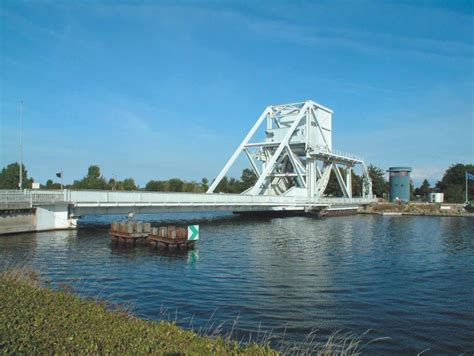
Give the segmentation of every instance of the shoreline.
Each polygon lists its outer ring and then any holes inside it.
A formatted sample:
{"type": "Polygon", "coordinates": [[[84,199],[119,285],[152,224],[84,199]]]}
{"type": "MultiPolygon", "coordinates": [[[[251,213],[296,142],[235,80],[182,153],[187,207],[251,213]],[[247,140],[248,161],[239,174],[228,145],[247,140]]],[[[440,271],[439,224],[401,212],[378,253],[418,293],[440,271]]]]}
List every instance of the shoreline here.
{"type": "Polygon", "coordinates": [[[308,342],[301,346],[292,345],[284,346],[282,350],[273,348],[270,344],[271,337],[245,343],[234,339],[233,328],[229,334],[222,335],[210,329],[203,334],[179,326],[174,322],[166,320],[149,320],[137,317],[125,309],[111,307],[106,300],[83,298],[67,289],[53,289],[44,285],[36,272],[24,267],[19,267],[0,272],[0,304],[2,308],[0,315],[0,353],[12,354],[139,354],[178,355],[251,355],[271,356],[283,354],[305,354],[309,352],[320,355],[329,355],[337,351],[345,355],[360,355],[367,344],[388,339],[384,337],[362,342],[367,332],[360,335],[336,331],[323,343],[308,342]]]}
{"type": "Polygon", "coordinates": [[[43,286],[37,274],[26,268],[17,268],[0,273],[0,304],[2,308],[0,315],[0,353],[11,354],[21,353],[32,354],[131,354],[177,354],[221,355],[225,354],[240,355],[260,355],[271,356],[279,354],[267,344],[260,344],[253,342],[242,345],[229,336],[201,335],[192,330],[186,330],[169,321],[156,321],[139,318],[124,310],[114,309],[105,301],[83,298],[66,290],[58,290],[43,286]]]}
{"type": "Polygon", "coordinates": [[[376,212],[358,211],[357,214],[364,215],[369,215],[392,216],[417,216],[424,217],[422,216],[429,217],[467,217],[474,218],[474,214],[472,213],[450,213],[452,214],[447,213],[443,214],[435,213],[422,213],[406,212],[390,211],[380,212],[376,212]]]}
{"type": "Polygon", "coordinates": [[[474,213],[470,213],[465,211],[462,204],[424,203],[413,202],[405,204],[382,202],[373,203],[358,209],[357,214],[381,215],[384,216],[425,216],[448,217],[469,217],[474,218],[474,213]]]}

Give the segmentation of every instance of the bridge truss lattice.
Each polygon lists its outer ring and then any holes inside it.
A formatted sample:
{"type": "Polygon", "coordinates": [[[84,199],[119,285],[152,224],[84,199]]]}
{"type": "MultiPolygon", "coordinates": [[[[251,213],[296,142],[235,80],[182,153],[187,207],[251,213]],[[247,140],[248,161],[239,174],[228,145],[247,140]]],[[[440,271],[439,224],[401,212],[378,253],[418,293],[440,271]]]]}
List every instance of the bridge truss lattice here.
{"type": "Polygon", "coordinates": [[[369,176],[367,168],[362,158],[336,151],[332,147],[332,117],[333,111],[313,101],[309,100],[305,102],[268,106],[261,115],[209,188],[207,193],[213,193],[216,188],[240,155],[244,152],[257,178],[255,185],[241,194],[251,195],[287,196],[306,197],[312,201],[317,201],[324,197],[331,174],[335,174],[344,198],[352,199],[352,171],[354,166],[360,165],[362,169],[362,197],[372,199],[372,182],[369,176]],[[264,141],[256,142],[252,141],[261,127],[265,127],[264,141]]]}

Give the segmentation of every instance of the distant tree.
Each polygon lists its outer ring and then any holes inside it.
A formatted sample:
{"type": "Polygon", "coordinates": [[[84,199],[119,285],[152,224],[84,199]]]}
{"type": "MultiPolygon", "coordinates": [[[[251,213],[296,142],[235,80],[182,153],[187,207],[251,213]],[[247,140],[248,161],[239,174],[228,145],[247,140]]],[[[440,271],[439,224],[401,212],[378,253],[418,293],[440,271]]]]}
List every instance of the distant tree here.
{"type": "MultiPolygon", "coordinates": [[[[331,175],[328,182],[325,192],[326,195],[331,196],[338,197],[342,197],[343,193],[338,180],[335,173],[331,171],[331,175]]],[[[362,178],[353,171],[355,170],[351,170],[351,177],[352,185],[351,183],[352,191],[352,197],[362,196],[362,178]]],[[[345,169],[338,168],[343,178],[345,183],[347,184],[346,180],[347,170],[345,169]]]]}
{"type": "Polygon", "coordinates": [[[240,192],[242,192],[254,186],[257,181],[257,177],[253,170],[248,169],[244,169],[242,172],[240,180],[241,180],[240,189],[239,187],[240,192]]]}
{"type": "MultiPolygon", "coordinates": [[[[343,193],[336,176],[336,173],[332,170],[330,176],[328,183],[324,192],[325,195],[335,197],[339,197],[343,196],[343,193]]],[[[345,176],[345,172],[343,173],[341,172],[342,175],[345,176]]]]}
{"type": "Polygon", "coordinates": [[[167,182],[163,181],[150,180],[146,185],[145,188],[146,191],[168,191],[167,184],[167,182]]]}
{"type": "Polygon", "coordinates": [[[352,193],[353,197],[358,197],[362,196],[362,180],[361,176],[358,175],[352,170],[351,178],[352,182],[352,193]]]}
{"type": "Polygon", "coordinates": [[[229,179],[225,176],[224,176],[217,186],[215,190],[216,193],[229,193],[229,179]]]}
{"type": "Polygon", "coordinates": [[[183,192],[184,184],[184,183],[181,179],[175,178],[173,178],[168,181],[169,191],[176,192],[183,192]]]}
{"type": "Polygon", "coordinates": [[[107,189],[109,190],[113,190],[113,191],[117,190],[117,182],[115,178],[111,178],[107,183],[107,189]]]}
{"type": "Polygon", "coordinates": [[[251,187],[257,182],[257,178],[253,171],[248,169],[244,169],[241,174],[241,178],[239,179],[224,177],[217,186],[215,190],[216,193],[231,193],[236,194],[241,193],[251,187]]]}
{"type": "Polygon", "coordinates": [[[47,181],[45,186],[41,187],[42,188],[50,190],[61,189],[61,185],[58,183],[54,183],[51,179],[47,180],[47,181]]]}
{"type": "Polygon", "coordinates": [[[209,186],[208,183],[209,185],[209,181],[205,176],[203,179],[202,177],[201,184],[201,188],[203,192],[205,192],[208,190],[209,186]]]}
{"type": "Polygon", "coordinates": [[[138,188],[133,178],[127,178],[122,181],[118,181],[117,184],[117,190],[128,191],[138,190],[138,188]]]}
{"type": "Polygon", "coordinates": [[[75,180],[71,187],[74,189],[107,189],[108,187],[107,183],[104,177],[101,176],[100,167],[96,165],[93,165],[88,168],[88,174],[81,180],[75,180]]]}
{"type": "Polygon", "coordinates": [[[27,184],[27,188],[31,189],[34,182],[34,178],[30,177],[31,178],[28,178],[27,184]]]}
{"type": "Polygon", "coordinates": [[[388,183],[385,178],[385,175],[384,170],[371,164],[368,167],[368,173],[372,181],[372,189],[374,194],[378,197],[383,197],[384,195],[387,196],[388,190],[388,183]]]}
{"type": "Polygon", "coordinates": [[[184,182],[183,189],[184,192],[199,192],[201,191],[201,187],[200,186],[197,182],[193,181],[189,182],[184,182]]]}
{"type": "MultiPolygon", "coordinates": [[[[19,189],[20,165],[17,163],[11,163],[2,169],[0,176],[0,189],[19,189]]],[[[27,188],[28,183],[28,179],[26,167],[22,163],[22,170],[23,188],[27,188]]]]}
{"type": "Polygon", "coordinates": [[[414,195],[416,196],[420,196],[421,199],[425,201],[427,200],[428,196],[428,195],[432,190],[430,186],[430,184],[427,179],[424,179],[420,187],[414,189],[414,195]]]}
{"type": "MultiPolygon", "coordinates": [[[[444,193],[444,198],[446,202],[455,203],[461,203],[465,201],[465,175],[466,171],[473,173],[474,171],[474,164],[463,164],[459,163],[450,166],[445,172],[441,180],[437,182],[436,187],[438,190],[444,193]]],[[[474,196],[474,185],[472,181],[468,184],[469,190],[468,195],[471,200],[474,196]]]]}

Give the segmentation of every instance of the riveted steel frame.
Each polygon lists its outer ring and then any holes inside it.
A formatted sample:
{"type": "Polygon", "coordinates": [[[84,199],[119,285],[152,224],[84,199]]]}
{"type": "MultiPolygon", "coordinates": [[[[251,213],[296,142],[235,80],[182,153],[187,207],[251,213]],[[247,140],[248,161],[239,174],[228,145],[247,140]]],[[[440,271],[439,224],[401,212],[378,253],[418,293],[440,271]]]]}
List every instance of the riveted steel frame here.
{"type": "Polygon", "coordinates": [[[258,179],[255,185],[241,194],[250,195],[291,195],[294,188],[305,191],[304,195],[311,201],[317,201],[323,197],[332,171],[336,177],[344,197],[352,200],[352,170],[355,165],[360,165],[362,169],[362,198],[372,198],[372,183],[366,165],[361,158],[333,150],[331,144],[327,142],[328,134],[325,134],[317,115],[332,115],[332,110],[310,100],[305,102],[268,106],[262,114],[208,189],[207,193],[212,193],[243,151],[258,179]],[[266,130],[286,128],[286,132],[282,139],[275,142],[250,142],[266,120],[266,130]],[[322,141],[318,146],[312,143],[310,137],[312,126],[316,128],[322,141]],[[305,141],[294,141],[295,131],[299,128],[303,128],[305,133],[305,141]],[[253,158],[262,161],[261,170],[253,158]],[[251,149],[257,149],[256,153],[252,156],[251,149]],[[345,177],[341,172],[340,168],[345,169],[345,177]]]}

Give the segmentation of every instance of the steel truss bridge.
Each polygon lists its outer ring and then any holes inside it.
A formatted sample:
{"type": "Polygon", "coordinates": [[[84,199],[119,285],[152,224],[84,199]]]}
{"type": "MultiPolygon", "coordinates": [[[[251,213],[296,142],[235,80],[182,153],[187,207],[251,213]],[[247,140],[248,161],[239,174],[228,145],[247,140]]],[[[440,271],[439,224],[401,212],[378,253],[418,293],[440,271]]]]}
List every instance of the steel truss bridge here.
{"type": "Polygon", "coordinates": [[[361,158],[334,150],[332,146],[332,110],[310,100],[304,102],[270,106],[266,108],[209,188],[207,193],[179,193],[98,191],[76,190],[50,191],[33,190],[17,191],[0,191],[0,206],[22,205],[26,207],[45,206],[53,204],[67,206],[69,217],[93,214],[123,214],[132,211],[136,213],[154,213],[166,211],[225,210],[240,212],[250,211],[303,211],[355,207],[373,202],[372,185],[365,163],[361,158]],[[215,193],[216,188],[241,154],[245,154],[257,178],[256,184],[241,194],[225,194],[215,193]],[[362,197],[353,197],[352,170],[355,166],[361,166],[362,176],[362,197]],[[325,193],[331,174],[335,175],[344,197],[338,198],[330,197],[325,193]]]}

